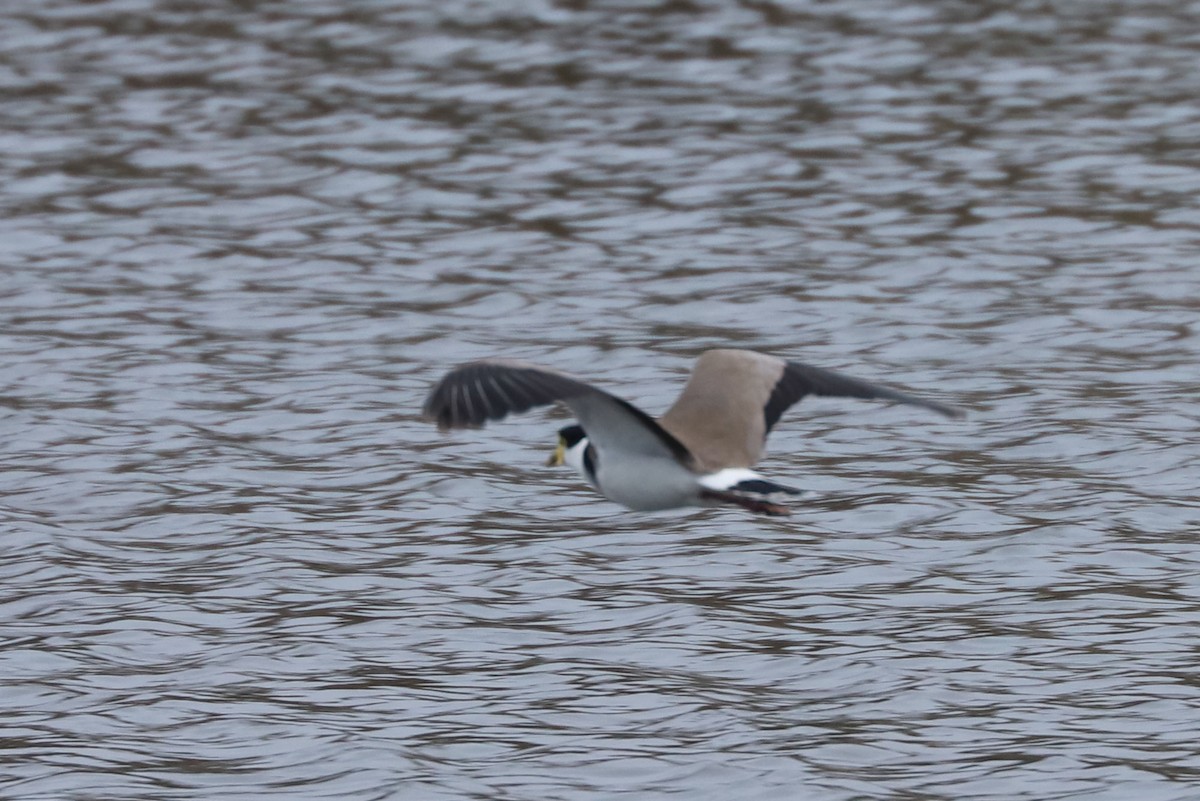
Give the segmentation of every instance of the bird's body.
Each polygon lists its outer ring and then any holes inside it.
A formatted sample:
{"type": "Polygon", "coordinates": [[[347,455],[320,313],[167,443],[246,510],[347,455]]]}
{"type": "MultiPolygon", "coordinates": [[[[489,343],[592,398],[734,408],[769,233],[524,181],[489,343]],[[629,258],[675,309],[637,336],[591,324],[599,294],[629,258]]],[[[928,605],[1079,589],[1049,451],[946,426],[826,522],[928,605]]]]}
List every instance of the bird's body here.
{"type": "Polygon", "coordinates": [[[610,467],[607,460],[602,460],[596,470],[594,486],[609,499],[636,511],[652,511],[694,505],[696,498],[697,478],[692,472],[678,462],[660,457],[636,457],[619,460],[616,465],[610,467]]]}
{"type": "Polygon", "coordinates": [[[570,408],[580,423],[559,430],[559,447],[550,463],[571,465],[604,496],[633,510],[646,511],[692,506],[735,505],[763,514],[786,514],[789,510],[778,501],[801,491],[771,482],[750,469],[763,453],[767,434],[785,409],[807,394],[883,399],[926,407],[949,416],[959,416],[957,409],[818,368],[748,351],[715,349],[702,354],[677,402],[657,422],[624,400],[563,373],[518,362],[497,360],[471,363],[450,371],[432,391],[423,410],[443,428],[472,427],[538,406],[561,401],[570,408]]]}
{"type": "Polygon", "coordinates": [[[615,501],[635,510],[649,511],[695,505],[715,505],[719,493],[726,491],[747,493],[746,497],[764,501],[771,497],[803,495],[802,491],[771,482],[749,468],[730,467],[699,474],[689,469],[679,474],[679,463],[644,465],[622,462],[622,469],[615,475],[601,475],[595,450],[579,424],[560,429],[560,446],[547,464],[552,465],[564,464],[575,469],[591,486],[615,501]],[[697,496],[707,490],[715,493],[706,503],[700,504],[697,496]],[[667,480],[674,475],[679,481],[667,480]]]}

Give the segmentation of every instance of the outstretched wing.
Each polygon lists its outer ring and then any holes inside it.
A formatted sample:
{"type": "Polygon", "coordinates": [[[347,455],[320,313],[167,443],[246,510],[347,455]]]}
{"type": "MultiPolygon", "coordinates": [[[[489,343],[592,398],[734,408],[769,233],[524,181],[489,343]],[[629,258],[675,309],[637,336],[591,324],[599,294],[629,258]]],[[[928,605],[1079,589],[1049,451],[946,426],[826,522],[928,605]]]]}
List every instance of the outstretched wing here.
{"type": "Polygon", "coordinates": [[[490,360],[471,363],[456,368],[441,379],[428,396],[423,409],[425,416],[437,422],[440,429],[481,427],[489,420],[499,420],[511,413],[520,413],[538,406],[561,402],[570,407],[603,461],[605,453],[625,452],[657,457],[670,457],[690,466],[693,458],[687,448],[642,411],[623,400],[563,373],[517,361],[490,360]]]}
{"type": "Polygon", "coordinates": [[[961,409],[928,400],[897,390],[798,362],[787,362],[783,372],[773,389],[764,409],[764,417],[768,433],[784,411],[807,395],[850,397],[864,399],[885,400],[922,407],[952,418],[961,418],[965,415],[961,409]]]}
{"type": "Polygon", "coordinates": [[[962,416],[958,410],[895,390],[801,363],[744,350],[720,349],[707,351],[698,359],[687,385],[676,402],[660,420],[661,425],[687,446],[705,469],[715,470],[727,467],[750,467],[762,457],[767,435],[785,410],[807,395],[837,396],[886,400],[922,406],[949,416],[962,416]]]}
{"type": "Polygon", "coordinates": [[[443,377],[427,397],[423,409],[424,415],[436,422],[440,430],[469,427],[480,428],[489,420],[500,420],[512,413],[521,413],[535,407],[566,400],[598,391],[588,385],[562,373],[514,361],[489,360],[470,363],[456,368],[443,377]]]}

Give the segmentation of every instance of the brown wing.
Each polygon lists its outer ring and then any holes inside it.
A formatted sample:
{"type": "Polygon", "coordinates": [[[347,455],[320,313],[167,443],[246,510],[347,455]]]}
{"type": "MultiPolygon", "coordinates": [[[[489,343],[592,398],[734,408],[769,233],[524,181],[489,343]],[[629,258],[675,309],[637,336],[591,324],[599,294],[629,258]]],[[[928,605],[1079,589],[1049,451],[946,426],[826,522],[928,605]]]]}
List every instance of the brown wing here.
{"type": "Polygon", "coordinates": [[[768,428],[763,412],[787,366],[783,359],[747,351],[722,349],[707,351],[700,356],[683,391],[675,403],[660,419],[660,424],[684,444],[697,458],[704,469],[715,470],[727,467],[750,467],[761,457],[768,428]]]}
{"type": "Polygon", "coordinates": [[[767,435],[785,410],[808,394],[886,400],[921,406],[949,416],[962,416],[959,410],[885,387],[800,363],[743,350],[710,350],[701,355],[683,392],[676,402],[660,420],[662,426],[688,447],[706,470],[753,466],[763,455],[767,435]]]}

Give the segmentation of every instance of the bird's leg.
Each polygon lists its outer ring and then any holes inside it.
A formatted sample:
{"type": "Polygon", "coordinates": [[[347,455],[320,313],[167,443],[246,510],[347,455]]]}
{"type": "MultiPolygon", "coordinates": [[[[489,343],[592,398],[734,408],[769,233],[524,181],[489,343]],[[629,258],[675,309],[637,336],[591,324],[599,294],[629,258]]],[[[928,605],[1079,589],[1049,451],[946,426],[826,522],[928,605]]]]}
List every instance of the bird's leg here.
{"type": "Polygon", "coordinates": [[[736,492],[709,489],[705,488],[701,490],[700,496],[702,500],[708,500],[737,505],[755,513],[773,516],[787,516],[791,514],[791,510],[785,506],[762,499],[750,497],[736,492]]]}

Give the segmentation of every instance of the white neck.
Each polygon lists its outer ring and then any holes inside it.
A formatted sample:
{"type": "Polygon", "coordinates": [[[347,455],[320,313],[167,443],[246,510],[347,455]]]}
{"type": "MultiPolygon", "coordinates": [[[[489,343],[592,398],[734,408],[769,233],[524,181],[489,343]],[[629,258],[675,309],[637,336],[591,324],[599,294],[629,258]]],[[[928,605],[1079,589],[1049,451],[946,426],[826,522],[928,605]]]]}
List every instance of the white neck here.
{"type": "Polygon", "coordinates": [[[584,453],[589,444],[588,437],[583,437],[576,444],[565,450],[563,457],[564,463],[574,469],[587,481],[592,484],[591,479],[586,470],[584,464],[584,453]]]}

